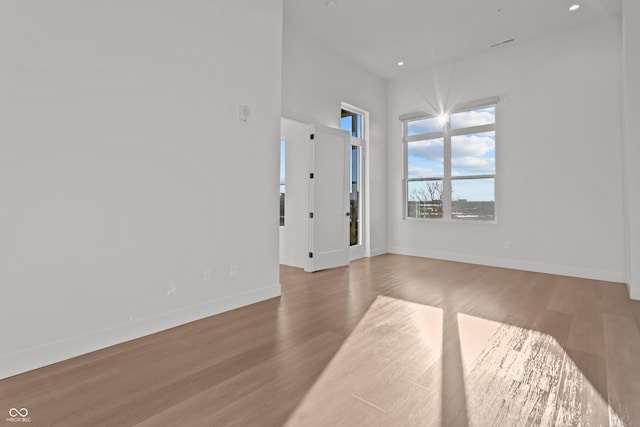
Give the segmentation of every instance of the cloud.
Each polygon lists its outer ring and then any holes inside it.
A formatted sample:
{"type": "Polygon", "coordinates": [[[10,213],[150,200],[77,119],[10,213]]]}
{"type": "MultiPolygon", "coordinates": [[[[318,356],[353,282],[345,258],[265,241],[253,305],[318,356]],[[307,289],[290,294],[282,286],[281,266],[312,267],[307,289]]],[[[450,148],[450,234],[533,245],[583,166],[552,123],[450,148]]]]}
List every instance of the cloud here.
{"type": "Polygon", "coordinates": [[[438,118],[431,118],[427,119],[424,119],[413,121],[408,122],[408,136],[416,135],[425,134],[423,133],[444,132],[443,125],[443,121],[438,118]]]}
{"type": "Polygon", "coordinates": [[[442,161],[444,154],[444,143],[442,137],[437,139],[425,140],[408,143],[409,156],[421,158],[426,160],[437,161],[442,161]]]}
{"type": "Polygon", "coordinates": [[[461,158],[452,159],[452,176],[477,175],[495,174],[495,158],[490,158],[461,157],[461,158]]]}
{"type": "MultiPolygon", "coordinates": [[[[452,137],[452,176],[495,174],[495,136],[493,132],[470,135],[463,135],[452,137]]],[[[408,142],[409,156],[408,174],[409,178],[443,176],[444,150],[443,138],[412,142],[408,142]]]]}
{"type": "Polygon", "coordinates": [[[477,156],[484,156],[495,151],[495,135],[492,133],[482,133],[484,134],[453,136],[452,139],[452,157],[477,156]]]}
{"type": "Polygon", "coordinates": [[[408,178],[426,178],[443,176],[442,168],[438,171],[432,168],[426,167],[419,167],[409,166],[408,171],[408,178]]]}
{"type": "Polygon", "coordinates": [[[450,120],[452,129],[456,129],[487,124],[495,123],[495,107],[452,114],[450,120]]]}
{"type": "Polygon", "coordinates": [[[457,136],[452,138],[452,174],[455,176],[466,175],[489,174],[495,173],[495,134],[492,132],[482,134],[457,136]]]}
{"type": "Polygon", "coordinates": [[[430,177],[443,176],[444,160],[444,147],[443,138],[438,139],[426,140],[408,143],[409,157],[408,174],[409,178],[430,177]]]}

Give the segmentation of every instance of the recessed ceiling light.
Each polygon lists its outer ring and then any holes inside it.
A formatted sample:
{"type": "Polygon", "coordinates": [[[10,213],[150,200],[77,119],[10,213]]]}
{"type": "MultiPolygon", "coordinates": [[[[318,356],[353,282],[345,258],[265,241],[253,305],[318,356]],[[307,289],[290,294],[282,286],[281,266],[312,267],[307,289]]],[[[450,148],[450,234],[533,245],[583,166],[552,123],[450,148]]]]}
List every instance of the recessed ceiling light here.
{"type": "Polygon", "coordinates": [[[574,11],[580,8],[580,5],[578,4],[573,4],[573,5],[569,7],[569,9],[570,11],[574,11]]]}
{"type": "Polygon", "coordinates": [[[337,2],[333,0],[329,0],[328,2],[327,0],[327,7],[332,8],[338,7],[337,6],[337,2]]]}
{"type": "Polygon", "coordinates": [[[398,66],[403,66],[404,64],[404,62],[402,61],[400,61],[398,62],[397,63],[398,66]]]}

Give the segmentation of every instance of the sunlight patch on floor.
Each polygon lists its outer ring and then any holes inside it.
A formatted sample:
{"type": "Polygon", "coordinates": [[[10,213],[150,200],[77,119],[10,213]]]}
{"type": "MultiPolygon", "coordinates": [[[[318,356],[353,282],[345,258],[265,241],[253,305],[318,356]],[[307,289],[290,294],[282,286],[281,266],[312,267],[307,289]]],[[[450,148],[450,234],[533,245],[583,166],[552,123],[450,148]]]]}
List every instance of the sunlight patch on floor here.
{"type": "MultiPolygon", "coordinates": [[[[496,322],[460,313],[447,316],[441,309],[379,295],[288,420],[287,426],[351,426],[356,425],[379,426],[393,425],[412,426],[436,426],[448,424],[482,426],[544,425],[610,425],[608,404],[557,341],[550,335],[504,323],[496,322]]],[[[616,425],[616,415],[611,410],[611,425],[616,425]]]]}
{"type": "Polygon", "coordinates": [[[378,297],[289,419],[287,426],[392,425],[425,425],[424,420],[430,420],[430,425],[440,425],[442,391],[441,380],[442,330],[443,322],[441,309],[408,302],[387,297],[378,297]]]}
{"type": "Polygon", "coordinates": [[[554,338],[547,334],[503,323],[495,322],[459,313],[457,317],[463,366],[468,418],[470,425],[484,425],[487,419],[491,419],[494,426],[531,425],[609,425],[609,407],[607,403],[554,338]]]}

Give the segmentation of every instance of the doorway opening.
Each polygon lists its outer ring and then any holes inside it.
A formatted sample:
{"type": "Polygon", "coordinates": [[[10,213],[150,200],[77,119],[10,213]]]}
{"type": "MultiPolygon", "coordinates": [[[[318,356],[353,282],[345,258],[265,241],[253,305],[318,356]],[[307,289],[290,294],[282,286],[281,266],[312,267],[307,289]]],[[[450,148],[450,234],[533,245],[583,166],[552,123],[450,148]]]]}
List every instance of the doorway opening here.
{"type": "Polygon", "coordinates": [[[349,237],[350,249],[350,259],[356,259],[364,257],[368,233],[366,229],[367,222],[366,213],[367,213],[365,192],[366,188],[365,182],[366,174],[366,151],[368,144],[368,112],[343,102],[341,106],[341,129],[347,131],[351,136],[349,181],[350,223],[350,233],[349,237]]]}

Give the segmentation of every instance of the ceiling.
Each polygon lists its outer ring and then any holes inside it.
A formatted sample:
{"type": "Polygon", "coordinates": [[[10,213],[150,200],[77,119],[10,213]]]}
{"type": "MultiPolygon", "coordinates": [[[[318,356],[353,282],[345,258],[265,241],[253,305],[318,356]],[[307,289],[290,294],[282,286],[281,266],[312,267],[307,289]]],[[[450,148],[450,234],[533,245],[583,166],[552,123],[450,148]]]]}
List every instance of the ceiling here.
{"type": "Polygon", "coordinates": [[[385,80],[390,80],[410,71],[486,53],[491,49],[517,48],[518,44],[528,42],[552,33],[565,31],[578,26],[605,19],[617,19],[621,13],[621,0],[334,0],[333,8],[330,0],[284,0],[284,24],[305,33],[341,56],[363,67],[385,80]],[[516,41],[494,48],[488,46],[510,39],[516,41]],[[569,6],[578,2],[581,6],[577,11],[569,12],[569,6]],[[400,67],[396,64],[402,60],[406,64],[400,67]]]}

